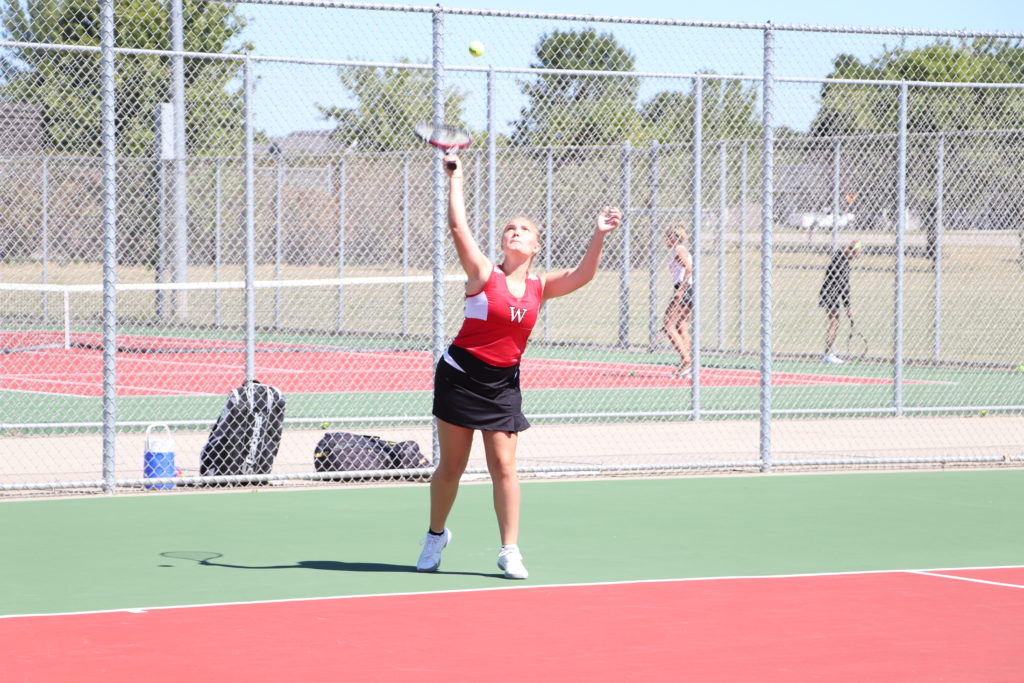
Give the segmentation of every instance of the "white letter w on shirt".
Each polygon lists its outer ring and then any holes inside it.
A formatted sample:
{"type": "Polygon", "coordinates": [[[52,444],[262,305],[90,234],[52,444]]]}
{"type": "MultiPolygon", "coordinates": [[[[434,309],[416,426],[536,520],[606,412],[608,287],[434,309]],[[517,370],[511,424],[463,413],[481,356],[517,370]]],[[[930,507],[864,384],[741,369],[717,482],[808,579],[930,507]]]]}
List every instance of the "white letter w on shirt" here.
{"type": "Polygon", "coordinates": [[[528,309],[522,309],[511,306],[509,306],[511,319],[512,322],[521,323],[525,315],[528,311],[528,309]]]}

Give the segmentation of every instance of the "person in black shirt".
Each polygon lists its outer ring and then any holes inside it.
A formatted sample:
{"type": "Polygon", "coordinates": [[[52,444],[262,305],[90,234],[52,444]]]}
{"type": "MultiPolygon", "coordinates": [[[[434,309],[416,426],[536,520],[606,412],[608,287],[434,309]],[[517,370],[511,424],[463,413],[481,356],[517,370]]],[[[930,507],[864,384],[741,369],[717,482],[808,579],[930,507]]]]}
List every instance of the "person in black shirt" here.
{"type": "Polygon", "coordinates": [[[834,252],[826,269],[824,281],[819,291],[819,306],[827,311],[828,325],[826,334],[824,362],[832,364],[844,363],[842,359],[835,355],[833,348],[839,323],[839,309],[844,306],[848,318],[853,322],[853,313],[850,301],[850,262],[861,252],[861,242],[853,241],[843,248],[834,252]]]}

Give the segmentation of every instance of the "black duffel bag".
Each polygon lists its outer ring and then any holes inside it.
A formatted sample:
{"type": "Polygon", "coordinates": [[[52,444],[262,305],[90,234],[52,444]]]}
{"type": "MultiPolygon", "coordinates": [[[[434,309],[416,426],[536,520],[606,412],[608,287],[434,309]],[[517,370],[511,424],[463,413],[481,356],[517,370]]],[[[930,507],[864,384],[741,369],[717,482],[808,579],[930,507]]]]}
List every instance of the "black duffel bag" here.
{"type": "Polygon", "coordinates": [[[350,472],[368,470],[404,470],[430,467],[432,462],[423,455],[417,441],[388,441],[379,437],[345,432],[329,432],[324,435],[318,443],[314,455],[314,466],[316,472],[350,472]]]}

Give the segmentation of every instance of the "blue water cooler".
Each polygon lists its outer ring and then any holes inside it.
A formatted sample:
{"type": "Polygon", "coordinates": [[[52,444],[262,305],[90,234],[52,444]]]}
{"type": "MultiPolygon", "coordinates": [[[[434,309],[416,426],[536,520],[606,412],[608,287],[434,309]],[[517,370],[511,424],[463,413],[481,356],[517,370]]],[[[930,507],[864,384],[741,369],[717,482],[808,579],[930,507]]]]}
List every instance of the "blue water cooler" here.
{"type": "MultiPolygon", "coordinates": [[[[144,478],[170,478],[176,476],[175,459],[175,445],[168,426],[164,424],[152,424],[147,427],[146,432],[144,463],[144,478]],[[164,435],[154,434],[154,430],[162,430],[164,435]]],[[[174,488],[175,483],[160,483],[158,484],[145,484],[146,489],[167,489],[174,488]]]]}

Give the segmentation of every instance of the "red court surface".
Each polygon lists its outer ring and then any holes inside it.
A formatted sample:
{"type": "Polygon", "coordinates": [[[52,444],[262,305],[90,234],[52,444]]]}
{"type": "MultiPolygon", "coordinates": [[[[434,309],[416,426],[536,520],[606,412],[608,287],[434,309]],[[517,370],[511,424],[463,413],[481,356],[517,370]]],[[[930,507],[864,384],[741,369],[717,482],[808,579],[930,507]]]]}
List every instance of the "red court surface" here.
{"type": "Polygon", "coordinates": [[[256,681],[688,681],[971,682],[1020,681],[1024,675],[1024,568],[1015,568],[709,579],[342,598],[9,618],[0,619],[0,636],[7,652],[2,667],[4,681],[104,680],[109,681],[251,680],[256,681]]]}
{"type": "MultiPolygon", "coordinates": [[[[407,351],[381,351],[289,350],[264,345],[256,354],[257,378],[290,393],[381,391],[428,391],[432,386],[432,366],[430,353],[407,351]]],[[[244,380],[244,356],[240,353],[191,352],[187,353],[122,353],[117,356],[117,390],[119,396],[163,396],[222,395],[244,380]]],[[[74,396],[98,397],[102,395],[102,354],[94,349],[48,349],[37,351],[0,354],[0,390],[40,392],[74,396]]],[[[641,363],[617,363],[525,358],[522,365],[522,386],[526,389],[594,389],[688,387],[690,380],[671,377],[673,366],[641,363]]],[[[892,381],[886,378],[821,374],[773,373],[773,386],[889,385],[892,381]]],[[[700,375],[702,387],[757,387],[761,374],[755,370],[704,367],[700,375]]]]}

